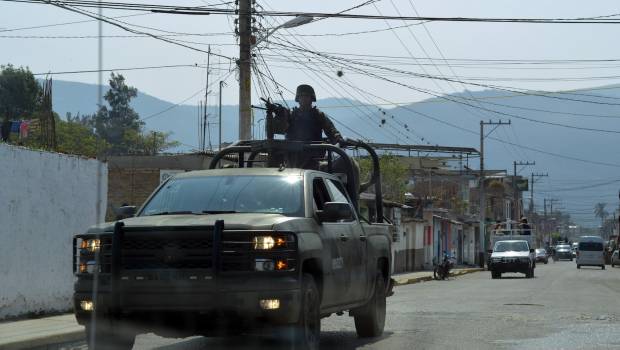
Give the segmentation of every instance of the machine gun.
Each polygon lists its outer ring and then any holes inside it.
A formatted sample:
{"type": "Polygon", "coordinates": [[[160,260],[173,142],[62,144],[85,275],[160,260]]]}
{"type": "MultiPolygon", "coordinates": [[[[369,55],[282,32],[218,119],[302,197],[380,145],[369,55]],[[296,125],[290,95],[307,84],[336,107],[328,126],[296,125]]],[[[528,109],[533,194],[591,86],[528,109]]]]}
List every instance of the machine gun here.
{"type": "Polygon", "coordinates": [[[266,115],[265,122],[265,131],[267,136],[267,140],[274,140],[274,134],[284,134],[288,127],[288,109],[280,104],[272,102],[270,98],[266,99],[262,97],[261,99],[265,104],[266,115]]]}

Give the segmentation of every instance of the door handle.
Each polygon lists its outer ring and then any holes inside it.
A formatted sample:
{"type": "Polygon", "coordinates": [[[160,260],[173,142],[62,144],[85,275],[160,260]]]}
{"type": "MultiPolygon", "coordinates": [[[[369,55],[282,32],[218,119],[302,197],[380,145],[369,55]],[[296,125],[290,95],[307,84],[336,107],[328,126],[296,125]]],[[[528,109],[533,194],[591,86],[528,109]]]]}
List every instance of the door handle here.
{"type": "Polygon", "coordinates": [[[341,234],[340,236],[340,240],[343,241],[343,242],[348,240],[348,236],[344,235],[346,234],[341,234]]]}
{"type": "Polygon", "coordinates": [[[362,235],[359,236],[360,241],[366,241],[367,237],[368,236],[362,235]]]}

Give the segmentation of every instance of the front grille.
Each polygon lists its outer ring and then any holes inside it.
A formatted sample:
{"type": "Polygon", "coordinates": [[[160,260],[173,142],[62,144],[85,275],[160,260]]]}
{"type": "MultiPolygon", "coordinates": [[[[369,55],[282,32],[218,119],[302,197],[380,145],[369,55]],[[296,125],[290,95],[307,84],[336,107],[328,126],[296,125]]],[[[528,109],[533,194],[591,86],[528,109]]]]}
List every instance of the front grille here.
{"type": "Polygon", "coordinates": [[[207,238],[201,239],[151,239],[147,238],[135,239],[129,239],[123,240],[122,249],[125,250],[160,250],[168,248],[189,250],[208,249],[212,249],[212,240],[207,238]]]}
{"type": "Polygon", "coordinates": [[[169,270],[213,269],[213,245],[211,232],[193,232],[189,233],[169,231],[170,232],[159,232],[151,234],[142,232],[138,235],[128,232],[122,241],[121,254],[121,270],[149,270],[153,269],[164,270],[169,270]]]}

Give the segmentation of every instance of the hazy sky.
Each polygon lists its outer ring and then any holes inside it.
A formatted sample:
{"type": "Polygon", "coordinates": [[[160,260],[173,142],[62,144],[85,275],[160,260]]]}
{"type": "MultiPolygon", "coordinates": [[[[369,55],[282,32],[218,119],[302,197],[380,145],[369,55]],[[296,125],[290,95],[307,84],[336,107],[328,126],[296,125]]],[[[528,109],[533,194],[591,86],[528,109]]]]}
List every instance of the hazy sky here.
{"type": "MultiPolygon", "coordinates": [[[[450,76],[477,83],[486,83],[526,89],[563,90],[618,83],[620,62],[528,65],[469,64],[451,59],[549,60],[618,59],[620,55],[618,40],[619,24],[528,24],[436,22],[389,30],[384,29],[404,26],[402,21],[347,19],[326,19],[290,30],[279,30],[273,41],[287,40],[317,51],[344,54],[395,56],[403,58],[375,61],[382,65],[424,74],[450,76]],[[379,32],[354,35],[313,35],[347,33],[371,30],[379,32]],[[449,59],[450,67],[442,60],[429,61],[424,58],[443,58],[449,59]]],[[[97,25],[96,21],[42,28],[22,29],[28,27],[87,20],[88,18],[48,5],[0,2],[0,64],[11,63],[18,66],[28,66],[35,73],[56,72],[97,69],[97,25]]],[[[326,66],[272,44],[262,43],[260,47],[271,73],[279,83],[291,90],[301,82],[315,85],[318,97],[355,97],[366,103],[411,102],[427,99],[429,95],[401,86],[358,74],[345,65],[326,66]],[[366,92],[360,94],[347,91],[346,83],[358,86],[366,92]],[[301,69],[307,65],[319,72],[301,69]],[[341,78],[335,74],[339,69],[345,74],[341,78]]],[[[603,16],[620,13],[619,1],[547,0],[526,1],[470,0],[439,1],[435,0],[382,0],[358,9],[353,13],[414,16],[414,6],[421,16],[457,17],[572,18],[603,16]]],[[[233,17],[222,15],[196,16],[160,14],[144,14],[120,19],[130,24],[148,27],[136,29],[191,42],[186,44],[205,50],[210,43],[214,53],[238,58],[233,17]],[[194,34],[180,36],[174,33],[194,34]]],[[[103,45],[103,68],[110,69],[165,65],[206,64],[208,55],[146,37],[133,38],[105,37],[103,45]]],[[[197,104],[205,84],[206,72],[205,68],[165,68],[122,72],[128,83],[153,96],[175,103],[197,104]]],[[[257,0],[266,10],[324,12],[337,12],[364,1],[311,1],[257,0]]],[[[380,73],[404,84],[434,91],[440,94],[482,89],[476,86],[380,73]]],[[[236,105],[238,87],[233,62],[212,56],[212,82],[228,74],[223,103],[236,105]]],[[[147,3],[195,6],[216,5],[226,7],[229,2],[212,0],[160,1],[154,0],[147,3]]],[[[97,73],[54,75],[55,79],[97,83],[97,73]]],[[[602,193],[597,188],[584,206],[582,214],[593,220],[587,212],[602,193]]],[[[103,31],[106,36],[131,35],[121,29],[104,24],[103,31]]],[[[140,13],[104,10],[104,15],[113,17],[140,13]]],[[[584,183],[583,179],[571,179],[570,174],[562,174],[566,185],[584,183]]],[[[273,17],[258,20],[266,29],[275,26],[273,17]]],[[[606,189],[606,202],[615,203],[615,194],[606,189]]],[[[610,151],[608,161],[619,163],[616,151],[610,151]]],[[[256,104],[259,96],[253,89],[253,98],[256,104]]],[[[266,67],[260,64],[259,69],[267,75],[266,67]]],[[[292,99],[292,95],[285,91],[285,98],[292,99]]],[[[276,18],[281,23],[291,18],[276,18]]]]}
{"type": "MultiPolygon", "coordinates": [[[[506,59],[600,59],[620,57],[617,37],[618,25],[607,25],[460,23],[436,22],[424,24],[446,58],[506,59]]],[[[0,2],[0,39],[1,47],[0,62],[29,66],[34,73],[97,69],[97,38],[64,38],[60,39],[10,38],[6,36],[97,36],[97,23],[93,22],[35,29],[11,30],[16,28],[83,20],[88,18],[48,5],[0,2]]],[[[345,19],[326,19],[287,31],[281,29],[278,33],[297,44],[301,43],[318,51],[395,56],[441,57],[422,25],[361,35],[311,37],[298,35],[353,32],[403,26],[403,21],[345,19]],[[420,48],[413,35],[425,49],[420,48]]],[[[398,15],[394,5],[402,15],[414,16],[413,4],[420,15],[426,16],[574,18],[607,15],[620,12],[617,1],[475,1],[383,0],[359,9],[354,13],[398,15]]],[[[196,34],[226,33],[214,36],[185,36],[172,38],[200,43],[190,45],[206,50],[206,43],[213,44],[212,51],[231,57],[238,57],[232,17],[221,15],[200,16],[148,14],[121,19],[129,23],[170,31],[196,34]]],[[[206,54],[179,47],[150,38],[104,38],[104,68],[121,68],[147,66],[206,63],[206,54]]],[[[170,68],[164,69],[124,72],[129,83],[152,95],[173,102],[183,101],[205,85],[205,70],[193,68],[170,68]]],[[[458,77],[521,78],[586,77],[615,75],[617,68],[567,69],[501,69],[491,66],[465,67],[455,66],[450,69],[438,60],[438,67],[411,65],[402,67],[420,73],[451,75],[456,73],[458,77]]],[[[315,83],[320,98],[337,95],[324,86],[321,90],[320,78],[305,73],[293,64],[283,64],[275,55],[285,53],[264,48],[272,73],[279,82],[291,89],[301,82],[315,83]]],[[[346,78],[369,91],[383,96],[388,90],[391,102],[409,102],[423,99],[429,96],[408,89],[357,75],[343,67],[346,78]]],[[[335,12],[357,5],[363,1],[270,1],[257,1],[269,10],[335,12]]],[[[533,82],[529,81],[491,81],[497,84],[526,88],[555,90],[600,85],[617,81],[603,80],[533,82]]],[[[407,83],[441,92],[451,92],[464,89],[464,85],[443,83],[421,78],[412,79],[407,83]]],[[[96,83],[98,74],[56,75],[56,79],[96,83]]],[[[238,98],[233,74],[224,98],[226,103],[235,103],[238,98]]],[[[130,33],[106,24],[103,35],[126,35],[130,33]]],[[[214,58],[216,66],[222,70],[213,73],[225,73],[231,66],[228,61],[214,58]]],[[[218,3],[217,1],[199,0],[172,3],[195,6],[218,3]]],[[[105,16],[118,16],[136,13],[105,10],[105,16]]],[[[267,28],[274,19],[268,18],[262,21],[267,28]]],[[[165,34],[149,29],[140,29],[154,33],[165,34]]],[[[171,3],[163,1],[150,1],[149,3],[171,3]]],[[[267,45],[272,49],[280,49],[274,45],[267,45]]],[[[187,102],[196,103],[197,98],[187,102]]]]}

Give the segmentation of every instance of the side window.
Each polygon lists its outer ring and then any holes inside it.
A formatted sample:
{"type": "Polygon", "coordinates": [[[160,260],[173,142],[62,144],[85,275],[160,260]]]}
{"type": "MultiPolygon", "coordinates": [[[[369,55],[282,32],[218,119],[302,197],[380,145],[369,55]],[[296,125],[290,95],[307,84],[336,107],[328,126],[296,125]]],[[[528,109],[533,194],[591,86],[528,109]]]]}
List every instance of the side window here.
{"type": "Polygon", "coordinates": [[[327,187],[334,202],[346,202],[350,204],[352,203],[348,200],[348,199],[345,193],[344,188],[342,188],[342,184],[331,179],[326,179],[326,181],[327,187]]]}
{"type": "Polygon", "coordinates": [[[313,181],[313,196],[315,205],[317,210],[323,210],[325,202],[329,202],[330,198],[329,193],[325,185],[325,184],[321,178],[315,178],[313,181]]]}

